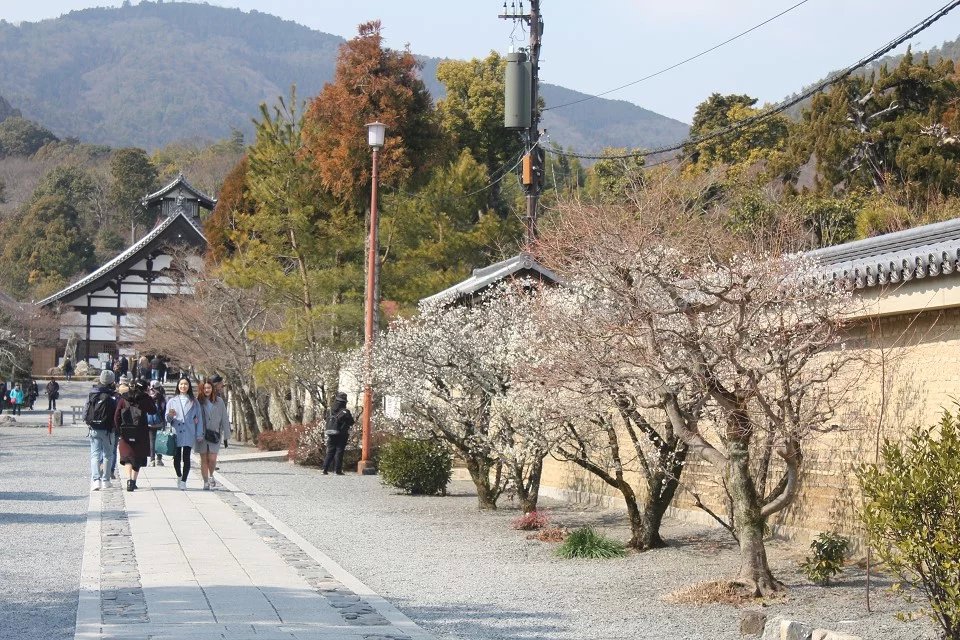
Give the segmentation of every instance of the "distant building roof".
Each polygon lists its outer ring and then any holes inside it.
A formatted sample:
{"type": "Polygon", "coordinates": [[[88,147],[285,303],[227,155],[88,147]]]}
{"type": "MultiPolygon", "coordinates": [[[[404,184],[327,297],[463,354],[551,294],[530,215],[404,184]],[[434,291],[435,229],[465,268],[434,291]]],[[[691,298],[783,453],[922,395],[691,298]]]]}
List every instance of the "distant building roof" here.
{"type": "Polygon", "coordinates": [[[208,196],[198,189],[192,186],[185,178],[181,171],[175,180],[157,191],[144,197],[141,201],[142,205],[147,207],[162,199],[176,189],[181,188],[194,195],[205,208],[212,209],[215,207],[217,200],[208,196]]]}
{"type": "Polygon", "coordinates": [[[117,273],[128,269],[139,261],[143,255],[164,241],[165,232],[172,233],[179,231],[190,236],[187,240],[205,245],[207,241],[202,232],[187,215],[180,213],[174,216],[162,219],[149,233],[108,262],[92,273],[36,304],[40,306],[46,306],[74,294],[98,290],[117,273]]]}
{"type": "Polygon", "coordinates": [[[856,289],[903,282],[915,279],[953,274],[957,271],[960,260],[960,218],[812,251],[806,254],[823,268],[828,277],[847,280],[856,289]]]}
{"type": "Polygon", "coordinates": [[[422,302],[430,303],[445,300],[453,301],[477,294],[500,281],[513,277],[530,276],[558,284],[561,280],[557,274],[540,264],[528,254],[521,253],[513,257],[483,268],[475,269],[469,278],[438,293],[423,299],[422,302]]]}

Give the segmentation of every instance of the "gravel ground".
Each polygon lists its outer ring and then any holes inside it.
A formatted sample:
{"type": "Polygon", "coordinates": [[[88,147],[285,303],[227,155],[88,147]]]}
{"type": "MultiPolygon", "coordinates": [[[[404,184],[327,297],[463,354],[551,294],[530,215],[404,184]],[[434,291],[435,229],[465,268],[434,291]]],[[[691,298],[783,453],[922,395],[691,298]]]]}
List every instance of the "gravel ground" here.
{"type": "MultiPolygon", "coordinates": [[[[664,596],[686,585],[733,575],[738,565],[736,549],[718,530],[668,520],[663,531],[671,548],[609,561],[562,560],[553,556],[554,545],[526,539],[526,533],[512,530],[509,523],[518,513],[506,507],[495,513],[479,513],[470,483],[456,482],[447,497],[414,497],[399,495],[381,486],[377,477],[323,476],[314,470],[274,461],[222,463],[224,474],[260,503],[425,628],[444,639],[496,640],[549,639],[561,640],[680,639],[738,639],[739,609],[722,605],[696,606],[665,603],[664,596]]],[[[825,588],[808,585],[795,566],[806,550],[776,541],[767,547],[775,573],[789,586],[788,597],[765,607],[766,613],[860,635],[867,640],[917,640],[935,637],[927,623],[902,623],[893,618],[902,602],[881,590],[873,590],[873,615],[864,611],[864,572],[850,566],[835,585],[825,588]]],[[[621,512],[577,507],[544,500],[555,522],[568,527],[591,523],[612,536],[625,540],[629,533],[621,512]]]]}
{"type": "MultiPolygon", "coordinates": [[[[49,436],[46,427],[46,412],[35,411],[17,418],[18,423],[0,423],[0,539],[2,546],[0,557],[0,640],[28,639],[66,640],[74,637],[79,582],[89,493],[88,448],[85,427],[62,427],[49,436]]],[[[87,384],[72,383],[65,394],[68,398],[81,395],[87,384]]],[[[36,405],[46,407],[46,398],[42,394],[36,405]]]]}

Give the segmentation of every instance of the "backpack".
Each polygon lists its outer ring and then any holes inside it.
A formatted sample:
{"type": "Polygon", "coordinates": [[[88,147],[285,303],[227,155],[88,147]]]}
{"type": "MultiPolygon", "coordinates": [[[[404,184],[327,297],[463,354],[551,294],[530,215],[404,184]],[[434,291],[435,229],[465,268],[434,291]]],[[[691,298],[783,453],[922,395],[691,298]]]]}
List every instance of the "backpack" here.
{"type": "Polygon", "coordinates": [[[101,430],[108,429],[112,426],[112,415],[114,407],[113,398],[113,394],[108,391],[95,391],[89,396],[85,410],[85,414],[84,419],[86,424],[92,428],[101,430]]]}
{"type": "Polygon", "coordinates": [[[329,436],[336,436],[340,434],[340,418],[344,410],[342,409],[339,411],[331,414],[326,420],[325,433],[329,436]]]}
{"type": "Polygon", "coordinates": [[[121,437],[128,442],[135,442],[138,428],[146,424],[146,416],[139,406],[127,400],[126,405],[121,411],[119,428],[121,437]]]}

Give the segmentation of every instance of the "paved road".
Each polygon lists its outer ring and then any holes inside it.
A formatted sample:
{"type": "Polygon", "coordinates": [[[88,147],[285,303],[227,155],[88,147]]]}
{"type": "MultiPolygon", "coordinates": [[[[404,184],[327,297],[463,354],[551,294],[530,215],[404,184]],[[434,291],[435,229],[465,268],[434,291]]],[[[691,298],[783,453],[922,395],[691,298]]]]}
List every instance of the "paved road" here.
{"type": "MultiPolygon", "coordinates": [[[[200,491],[199,470],[191,477],[188,491],[179,491],[170,467],[143,469],[138,492],[130,493],[118,489],[89,492],[87,428],[68,423],[48,434],[47,412],[37,410],[0,423],[0,640],[65,640],[76,639],[183,640],[216,638],[231,640],[428,640],[432,637],[246,495],[229,489],[200,491]]],[[[63,384],[60,408],[83,404],[91,384],[78,382],[63,384]]]]}
{"type": "Polygon", "coordinates": [[[77,427],[57,429],[49,436],[43,415],[39,426],[15,425],[0,425],[0,576],[0,640],[21,640],[25,639],[66,640],[73,638],[89,487],[86,429],[77,427]]]}

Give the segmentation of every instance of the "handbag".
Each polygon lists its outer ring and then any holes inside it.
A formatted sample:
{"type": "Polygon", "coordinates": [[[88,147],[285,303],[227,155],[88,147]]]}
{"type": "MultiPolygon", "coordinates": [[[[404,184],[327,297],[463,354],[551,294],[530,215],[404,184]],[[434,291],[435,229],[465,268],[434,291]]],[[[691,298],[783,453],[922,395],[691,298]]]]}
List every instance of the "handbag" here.
{"type": "Polygon", "coordinates": [[[157,432],[155,444],[155,453],[169,456],[173,456],[177,450],[176,435],[172,429],[166,428],[157,432]]]}
{"type": "Polygon", "coordinates": [[[207,420],[205,404],[200,404],[202,422],[204,427],[204,438],[206,442],[213,444],[220,444],[220,432],[206,428],[207,420]]]}

